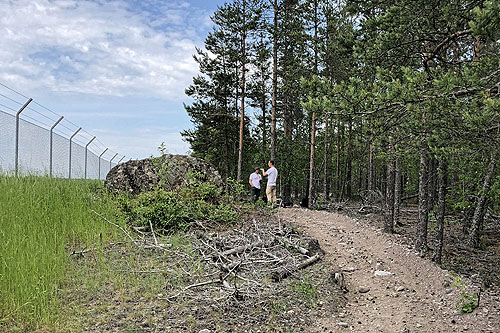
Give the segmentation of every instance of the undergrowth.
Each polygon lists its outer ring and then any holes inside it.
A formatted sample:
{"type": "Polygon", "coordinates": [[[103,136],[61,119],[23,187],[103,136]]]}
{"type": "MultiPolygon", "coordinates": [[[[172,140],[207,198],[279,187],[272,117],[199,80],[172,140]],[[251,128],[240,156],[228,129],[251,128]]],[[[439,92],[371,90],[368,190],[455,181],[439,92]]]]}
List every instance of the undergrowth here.
{"type": "Polygon", "coordinates": [[[160,187],[150,192],[144,192],[135,197],[123,196],[118,197],[121,207],[129,222],[137,226],[149,227],[150,222],[156,230],[170,233],[179,230],[184,230],[196,222],[206,221],[221,223],[229,223],[235,221],[240,215],[238,211],[241,207],[237,202],[237,196],[242,194],[241,185],[235,182],[228,182],[229,189],[224,194],[223,189],[210,182],[205,180],[203,175],[199,173],[190,173],[188,177],[188,184],[183,187],[168,191],[160,187]]]}

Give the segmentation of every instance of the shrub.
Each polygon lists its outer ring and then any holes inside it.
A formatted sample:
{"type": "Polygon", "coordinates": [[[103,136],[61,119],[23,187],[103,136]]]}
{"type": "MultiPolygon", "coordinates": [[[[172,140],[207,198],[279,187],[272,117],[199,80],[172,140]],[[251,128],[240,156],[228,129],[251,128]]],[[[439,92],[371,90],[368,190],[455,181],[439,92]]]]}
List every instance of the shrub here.
{"type": "Polygon", "coordinates": [[[188,177],[189,184],[174,191],[167,191],[159,187],[154,191],[142,193],[135,198],[124,199],[124,197],[118,197],[123,212],[128,216],[130,220],[141,226],[149,226],[149,221],[156,228],[167,232],[186,229],[195,221],[211,221],[228,223],[238,218],[238,213],[234,206],[222,200],[222,190],[215,185],[205,180],[202,174],[196,173],[191,173],[188,177]]]}

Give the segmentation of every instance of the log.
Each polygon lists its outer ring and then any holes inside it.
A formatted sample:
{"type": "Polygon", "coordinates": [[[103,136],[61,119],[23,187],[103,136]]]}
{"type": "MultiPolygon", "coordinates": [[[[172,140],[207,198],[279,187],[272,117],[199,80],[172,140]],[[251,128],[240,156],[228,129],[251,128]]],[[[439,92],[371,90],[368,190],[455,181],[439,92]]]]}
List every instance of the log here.
{"type": "Polygon", "coordinates": [[[271,277],[274,282],[277,282],[282,280],[289,276],[295,272],[311,265],[320,259],[320,255],[319,253],[309,258],[298,264],[294,267],[290,269],[285,269],[278,271],[272,273],[271,277]]]}

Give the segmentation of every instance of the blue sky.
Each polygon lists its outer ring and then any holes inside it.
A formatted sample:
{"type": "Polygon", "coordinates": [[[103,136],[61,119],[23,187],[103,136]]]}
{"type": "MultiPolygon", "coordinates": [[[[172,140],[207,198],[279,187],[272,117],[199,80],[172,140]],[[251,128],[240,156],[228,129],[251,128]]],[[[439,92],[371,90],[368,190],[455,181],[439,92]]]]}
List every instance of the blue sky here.
{"type": "MultiPolygon", "coordinates": [[[[203,47],[203,41],[212,26],[209,16],[226,1],[176,0],[0,0],[0,82],[32,99],[70,121],[59,130],[65,134],[77,126],[85,129],[78,139],[83,143],[95,134],[103,145],[130,158],[143,158],[157,153],[156,149],[161,142],[165,142],[168,151],[174,153],[185,153],[189,150],[188,144],[182,141],[179,132],[192,126],[183,106],[183,102],[190,103],[184,91],[199,70],[192,57],[196,47],[203,47]]],[[[58,118],[37,104],[30,110],[26,110],[26,115],[37,119],[37,110],[52,119],[58,118]]],[[[0,86],[0,93],[21,102],[23,98],[0,86]]],[[[0,96],[0,104],[9,105],[7,101],[0,96]]],[[[41,121],[46,124],[52,121],[42,116],[41,121]]]]}

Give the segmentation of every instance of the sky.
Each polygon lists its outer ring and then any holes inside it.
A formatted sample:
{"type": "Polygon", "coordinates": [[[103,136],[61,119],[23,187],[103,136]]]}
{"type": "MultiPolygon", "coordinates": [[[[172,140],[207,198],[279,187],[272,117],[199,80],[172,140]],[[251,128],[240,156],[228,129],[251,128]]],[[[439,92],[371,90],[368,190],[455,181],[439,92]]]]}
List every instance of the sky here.
{"type": "Polygon", "coordinates": [[[169,153],[184,154],[189,151],[189,145],[181,139],[180,131],[193,127],[182,105],[191,102],[184,92],[198,73],[198,65],[193,59],[196,47],[203,47],[205,37],[212,28],[210,17],[223,0],[0,0],[0,110],[12,113],[30,96],[34,100],[22,115],[46,127],[62,116],[66,118],[55,130],[68,135],[79,127],[84,128],[75,139],[79,142],[85,142],[97,135],[94,150],[109,148],[111,154],[116,152],[128,158],[143,158],[158,154],[157,148],[163,141],[169,153]]]}

